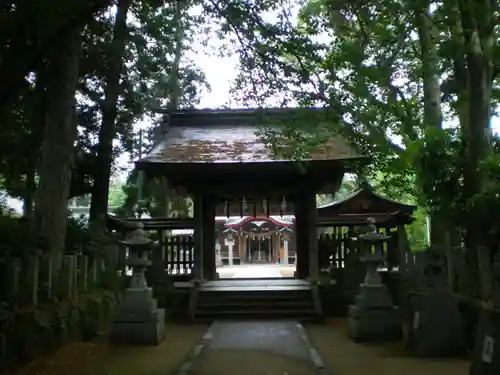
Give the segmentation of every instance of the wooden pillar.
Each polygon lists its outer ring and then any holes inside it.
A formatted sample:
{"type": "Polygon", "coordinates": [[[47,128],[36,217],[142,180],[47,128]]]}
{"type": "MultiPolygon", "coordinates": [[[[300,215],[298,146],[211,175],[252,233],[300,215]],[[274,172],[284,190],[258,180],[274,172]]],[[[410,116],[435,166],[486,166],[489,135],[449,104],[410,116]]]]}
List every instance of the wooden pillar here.
{"type": "Polygon", "coordinates": [[[295,222],[296,244],[296,277],[300,279],[304,279],[308,277],[309,267],[309,253],[308,242],[307,220],[303,196],[299,195],[296,200],[295,205],[295,222]]]}
{"type": "Polygon", "coordinates": [[[409,261],[408,257],[411,256],[411,252],[405,227],[404,225],[399,225],[397,229],[397,240],[398,262],[398,266],[399,306],[404,314],[408,312],[408,296],[411,286],[409,282],[412,278],[411,272],[416,268],[409,269],[409,261]]]}
{"type": "Polygon", "coordinates": [[[316,196],[315,191],[310,191],[304,196],[304,201],[307,221],[306,222],[306,229],[308,234],[308,238],[309,268],[309,279],[317,280],[319,276],[319,262],[318,239],[317,219],[317,215],[316,196]]]}
{"type": "Polygon", "coordinates": [[[203,274],[205,279],[210,280],[216,279],[216,263],[215,240],[215,218],[216,202],[213,196],[204,195],[202,198],[203,212],[203,226],[202,230],[203,252],[203,274]]]}
{"type": "Polygon", "coordinates": [[[288,249],[289,241],[289,236],[284,236],[283,239],[283,256],[284,260],[283,264],[288,265],[289,263],[289,253],[288,249]]]}
{"type": "Polygon", "coordinates": [[[273,262],[279,264],[280,264],[280,235],[277,233],[272,235],[273,241],[273,262]]]}
{"type": "Polygon", "coordinates": [[[241,239],[241,250],[240,254],[242,262],[248,263],[249,260],[247,254],[247,250],[248,240],[246,236],[242,236],[241,239]]]}
{"type": "Polygon", "coordinates": [[[193,268],[193,278],[196,280],[202,280],[204,276],[203,273],[203,201],[202,196],[197,194],[193,198],[193,208],[194,230],[194,250],[193,259],[194,263],[193,268]]]}
{"type": "Polygon", "coordinates": [[[297,246],[296,250],[297,266],[297,272],[296,273],[298,278],[307,278],[316,279],[319,275],[319,261],[317,241],[317,221],[316,196],[314,190],[305,191],[296,197],[296,240],[297,246]]]}

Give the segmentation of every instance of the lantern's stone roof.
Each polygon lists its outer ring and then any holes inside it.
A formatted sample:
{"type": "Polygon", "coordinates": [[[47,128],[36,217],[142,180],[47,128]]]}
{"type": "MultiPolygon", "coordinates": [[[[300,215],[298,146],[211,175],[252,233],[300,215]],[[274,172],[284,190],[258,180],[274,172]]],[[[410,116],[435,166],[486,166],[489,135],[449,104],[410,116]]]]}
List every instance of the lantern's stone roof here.
{"type": "MultiPolygon", "coordinates": [[[[282,131],[290,113],[291,109],[279,110],[270,110],[270,115],[263,116],[261,111],[254,109],[245,109],[241,110],[189,110],[168,114],[168,124],[162,141],[146,157],[139,161],[139,165],[145,163],[163,163],[167,164],[184,163],[238,163],[280,161],[291,160],[290,151],[298,148],[290,142],[289,138],[284,136],[282,131]],[[259,133],[264,125],[276,132],[279,144],[282,145],[279,150],[272,150],[270,146],[259,133]],[[271,124],[268,119],[274,119],[278,118],[282,125],[271,124]]],[[[339,136],[328,136],[323,144],[310,147],[310,151],[302,158],[306,160],[334,160],[357,159],[362,157],[350,144],[339,136]]]]}

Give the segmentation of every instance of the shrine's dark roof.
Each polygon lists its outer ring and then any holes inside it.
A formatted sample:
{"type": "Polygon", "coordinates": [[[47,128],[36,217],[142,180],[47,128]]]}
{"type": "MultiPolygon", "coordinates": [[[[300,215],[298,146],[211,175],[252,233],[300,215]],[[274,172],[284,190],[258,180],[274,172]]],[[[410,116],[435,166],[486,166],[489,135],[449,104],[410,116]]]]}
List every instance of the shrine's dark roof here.
{"type": "Polygon", "coordinates": [[[323,217],[331,217],[335,216],[342,217],[367,216],[374,215],[399,216],[401,215],[411,217],[417,206],[405,204],[377,194],[371,186],[365,183],[358,189],[343,199],[319,206],[318,209],[318,216],[323,217]]]}
{"type": "Polygon", "coordinates": [[[294,222],[294,216],[290,215],[284,216],[271,216],[267,217],[263,216],[259,217],[246,216],[240,217],[230,217],[226,220],[224,225],[227,227],[238,227],[247,223],[262,221],[268,221],[278,226],[293,226],[294,222]]]}
{"type": "MultiPolygon", "coordinates": [[[[168,121],[163,140],[144,158],[140,160],[138,164],[160,163],[165,164],[192,163],[241,163],[275,161],[286,161],[288,158],[276,156],[258,133],[265,120],[260,111],[255,109],[244,109],[242,110],[189,110],[181,111],[167,115],[168,121]]],[[[304,159],[310,160],[339,160],[363,158],[350,144],[340,137],[335,136],[328,139],[323,145],[319,146],[304,159]]],[[[282,114],[288,114],[292,109],[281,110],[275,109],[265,113],[268,118],[282,114]]],[[[273,126],[273,130],[279,130],[279,126],[273,126]]]]}

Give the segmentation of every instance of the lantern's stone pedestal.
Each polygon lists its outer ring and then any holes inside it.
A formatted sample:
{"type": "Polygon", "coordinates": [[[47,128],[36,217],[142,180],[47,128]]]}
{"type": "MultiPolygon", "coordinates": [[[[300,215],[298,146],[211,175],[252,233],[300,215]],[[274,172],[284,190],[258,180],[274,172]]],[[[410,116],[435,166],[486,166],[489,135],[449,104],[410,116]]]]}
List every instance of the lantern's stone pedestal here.
{"type": "Polygon", "coordinates": [[[113,341],[117,342],[134,344],[155,345],[159,344],[163,340],[165,333],[165,310],[157,307],[157,302],[153,297],[153,293],[151,288],[135,289],[126,289],[122,305],[118,315],[113,322],[112,337],[113,341]]]}
{"type": "Polygon", "coordinates": [[[400,316],[398,308],[394,306],[385,284],[374,285],[360,284],[360,292],[356,297],[356,303],[348,307],[348,329],[349,335],[355,342],[386,341],[400,340],[402,337],[402,330],[400,322],[400,316]]]}

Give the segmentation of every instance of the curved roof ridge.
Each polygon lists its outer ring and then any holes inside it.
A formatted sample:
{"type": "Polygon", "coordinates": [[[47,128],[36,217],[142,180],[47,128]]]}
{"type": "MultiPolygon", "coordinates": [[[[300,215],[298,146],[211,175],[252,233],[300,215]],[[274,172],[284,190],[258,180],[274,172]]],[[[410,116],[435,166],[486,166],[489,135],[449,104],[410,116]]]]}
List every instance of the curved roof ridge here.
{"type": "Polygon", "coordinates": [[[367,192],[371,194],[375,197],[387,202],[395,204],[399,206],[414,210],[416,207],[416,205],[411,205],[403,203],[382,195],[376,192],[374,188],[367,182],[362,182],[358,188],[348,195],[342,199],[318,206],[317,208],[320,209],[337,206],[341,204],[351,200],[355,198],[362,193],[367,192]]]}

